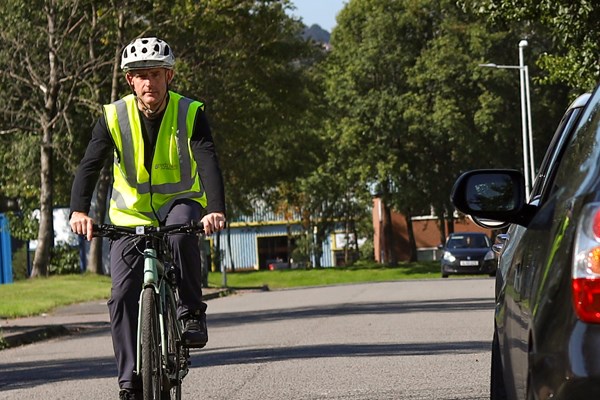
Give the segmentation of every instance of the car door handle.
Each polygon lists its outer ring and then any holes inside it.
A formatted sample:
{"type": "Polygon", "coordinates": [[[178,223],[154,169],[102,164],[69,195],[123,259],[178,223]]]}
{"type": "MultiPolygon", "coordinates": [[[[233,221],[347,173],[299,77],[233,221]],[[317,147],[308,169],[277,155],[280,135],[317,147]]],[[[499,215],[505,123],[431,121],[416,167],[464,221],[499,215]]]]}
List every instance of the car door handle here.
{"type": "Polygon", "coordinates": [[[498,234],[496,237],[496,242],[504,244],[505,243],[509,240],[510,236],[510,235],[505,233],[503,234],[498,234]]]}
{"type": "Polygon", "coordinates": [[[499,255],[502,251],[504,247],[504,243],[496,243],[492,245],[492,249],[494,252],[495,253],[499,255]]]}
{"type": "Polygon", "coordinates": [[[510,236],[509,234],[498,234],[495,239],[495,243],[492,245],[492,249],[495,253],[499,255],[502,251],[505,245],[508,241],[510,236]]]}

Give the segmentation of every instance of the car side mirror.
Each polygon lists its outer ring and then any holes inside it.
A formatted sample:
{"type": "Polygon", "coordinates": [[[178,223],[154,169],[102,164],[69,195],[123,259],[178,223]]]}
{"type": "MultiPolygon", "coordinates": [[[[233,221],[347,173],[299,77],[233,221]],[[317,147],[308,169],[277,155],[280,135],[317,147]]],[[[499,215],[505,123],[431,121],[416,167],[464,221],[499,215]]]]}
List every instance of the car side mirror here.
{"type": "Polygon", "coordinates": [[[469,214],[469,218],[477,225],[485,229],[496,230],[504,229],[510,225],[509,223],[502,221],[498,221],[487,219],[480,218],[470,215],[469,214]]]}
{"type": "Polygon", "coordinates": [[[451,200],[455,207],[462,212],[480,220],[489,220],[526,225],[528,221],[528,214],[523,212],[526,208],[524,178],[521,171],[505,169],[471,170],[461,175],[457,180],[452,191],[451,200]]]}

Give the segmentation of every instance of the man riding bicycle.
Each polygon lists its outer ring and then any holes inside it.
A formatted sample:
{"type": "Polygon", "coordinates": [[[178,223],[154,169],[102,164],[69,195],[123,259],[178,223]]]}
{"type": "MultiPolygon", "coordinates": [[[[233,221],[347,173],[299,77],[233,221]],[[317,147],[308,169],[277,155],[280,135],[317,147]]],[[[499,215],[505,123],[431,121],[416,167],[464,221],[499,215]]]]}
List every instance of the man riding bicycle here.
{"type": "MultiPolygon", "coordinates": [[[[127,82],[133,93],[113,103],[103,106],[103,113],[92,130],[92,137],[76,173],[72,187],[70,227],[73,231],[91,240],[93,220],[88,214],[94,189],[101,169],[108,157],[114,156],[112,192],[109,210],[111,224],[126,226],[181,224],[200,220],[209,235],[226,227],[223,181],[203,103],[187,98],[168,89],[174,75],[175,58],[169,45],[156,37],[137,38],[126,46],[122,53],[121,66],[127,82]]],[[[111,241],[110,268],[112,283],[111,296],[108,302],[114,351],[117,363],[120,399],[141,399],[141,379],[134,374],[136,357],[136,340],[139,295],[143,279],[143,257],[127,236],[111,241]]],[[[193,235],[174,235],[170,240],[175,264],[180,266],[178,317],[184,321],[183,345],[193,348],[204,348],[208,339],[206,324],[206,304],[202,301],[199,239],[193,235]]]]}

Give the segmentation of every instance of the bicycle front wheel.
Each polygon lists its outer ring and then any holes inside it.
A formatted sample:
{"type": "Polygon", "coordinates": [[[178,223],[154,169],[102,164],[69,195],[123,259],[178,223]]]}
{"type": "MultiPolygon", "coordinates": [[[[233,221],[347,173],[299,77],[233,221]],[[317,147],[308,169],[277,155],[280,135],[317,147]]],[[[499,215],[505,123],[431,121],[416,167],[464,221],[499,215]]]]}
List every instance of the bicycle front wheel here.
{"type": "MultiPolygon", "coordinates": [[[[165,314],[168,352],[170,360],[169,372],[172,379],[170,383],[171,385],[170,389],[167,393],[163,393],[164,400],[181,400],[181,388],[183,376],[182,373],[182,368],[186,362],[188,361],[184,359],[183,350],[180,345],[180,338],[178,332],[177,325],[178,321],[174,311],[168,303],[165,308],[165,314]]],[[[185,366],[187,369],[187,364],[185,366]]]]}
{"type": "Polygon", "coordinates": [[[162,389],[162,373],[161,360],[160,333],[158,323],[158,316],[156,296],[153,288],[147,288],[143,290],[142,299],[142,324],[141,347],[141,368],[144,400],[160,400],[162,389]]]}

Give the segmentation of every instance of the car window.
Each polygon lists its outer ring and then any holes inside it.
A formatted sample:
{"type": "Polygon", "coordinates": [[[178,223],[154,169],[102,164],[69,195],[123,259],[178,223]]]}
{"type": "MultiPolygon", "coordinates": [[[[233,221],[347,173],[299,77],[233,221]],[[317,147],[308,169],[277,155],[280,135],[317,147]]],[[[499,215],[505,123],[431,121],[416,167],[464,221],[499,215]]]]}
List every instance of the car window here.
{"type": "Polygon", "coordinates": [[[583,112],[575,130],[568,144],[556,170],[556,175],[555,179],[550,178],[552,186],[548,188],[549,195],[558,190],[566,190],[570,196],[580,188],[585,187],[586,180],[591,179],[595,179],[600,155],[600,91],[596,90],[583,112]]]}
{"type": "Polygon", "coordinates": [[[531,199],[535,199],[542,194],[546,186],[547,178],[552,173],[552,167],[556,165],[557,159],[567,139],[571,135],[573,127],[582,110],[583,109],[579,107],[568,110],[562,118],[557,128],[543,160],[532,190],[531,199]]]}
{"type": "Polygon", "coordinates": [[[455,235],[448,239],[446,246],[449,249],[474,248],[482,248],[491,247],[491,244],[487,236],[483,235],[455,235]]]}

